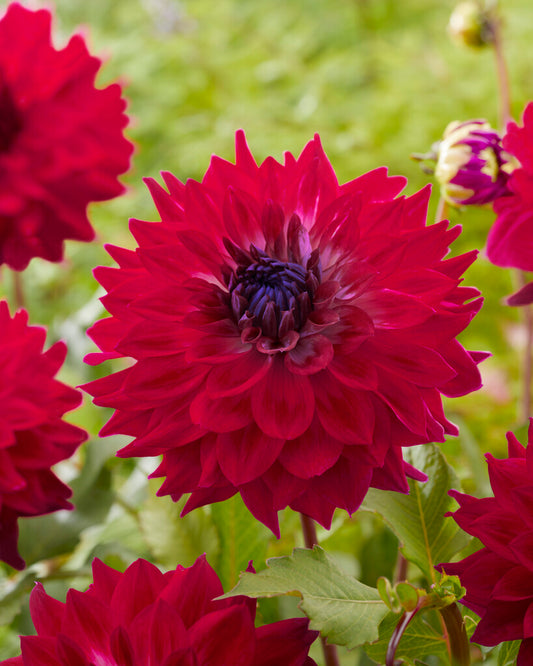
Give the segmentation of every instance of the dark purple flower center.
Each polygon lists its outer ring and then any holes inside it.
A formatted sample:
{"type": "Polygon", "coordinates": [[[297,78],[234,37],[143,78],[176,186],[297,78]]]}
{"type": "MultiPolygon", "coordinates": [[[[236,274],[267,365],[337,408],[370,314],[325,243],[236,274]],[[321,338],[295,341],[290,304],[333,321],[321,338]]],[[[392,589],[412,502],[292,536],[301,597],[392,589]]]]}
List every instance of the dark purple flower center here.
{"type": "Polygon", "coordinates": [[[5,82],[0,82],[0,153],[8,151],[16,137],[22,128],[22,122],[20,114],[16,106],[9,88],[5,82]]]}
{"type": "Polygon", "coordinates": [[[306,321],[308,316],[313,309],[313,296],[319,282],[312,271],[298,263],[289,261],[284,262],[272,257],[252,245],[249,254],[227,244],[226,246],[239,264],[229,277],[228,284],[230,295],[232,313],[241,328],[255,327],[261,330],[262,335],[275,340],[280,340],[286,336],[289,331],[299,331],[306,321]]]}

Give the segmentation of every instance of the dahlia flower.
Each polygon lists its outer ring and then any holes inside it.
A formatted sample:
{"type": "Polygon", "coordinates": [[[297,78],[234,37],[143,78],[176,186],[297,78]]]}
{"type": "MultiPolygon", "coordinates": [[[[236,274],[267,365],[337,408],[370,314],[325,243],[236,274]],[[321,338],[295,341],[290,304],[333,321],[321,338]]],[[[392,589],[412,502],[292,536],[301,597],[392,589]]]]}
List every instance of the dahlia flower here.
{"type": "Polygon", "coordinates": [[[517,159],[520,166],[514,170],[508,182],[509,195],[496,199],[493,205],[497,218],[489,234],[487,244],[487,254],[490,261],[499,266],[516,268],[528,271],[533,271],[533,102],[529,102],[523,114],[523,128],[513,122],[508,124],[506,133],[503,138],[503,147],[517,159]]]}
{"type": "Polygon", "coordinates": [[[462,529],[480,540],[484,547],[459,562],[441,564],[438,568],[451,575],[458,575],[467,592],[461,602],[482,617],[471,640],[484,646],[494,646],[504,641],[522,640],[517,662],[517,666],[530,666],[533,662],[533,471],[533,420],[530,420],[528,445],[525,450],[512,433],[508,433],[508,459],[498,460],[487,454],[488,468],[494,497],[478,499],[455,491],[449,493],[459,502],[460,507],[452,516],[462,529]]]}
{"type": "Polygon", "coordinates": [[[115,84],[99,90],[94,87],[95,76],[100,66],[100,60],[89,55],[83,37],[74,35],[64,49],[56,50],[51,44],[51,13],[47,10],[32,11],[12,2],[0,22],[0,264],[5,263],[15,270],[23,270],[34,256],[56,262],[62,260],[64,239],[89,241],[95,236],[86,214],[87,203],[113,198],[124,190],[116,177],[128,169],[132,147],[121,132],[127,123],[120,86],[115,84]]]}
{"type": "Polygon", "coordinates": [[[335,507],[356,511],[370,486],[408,492],[407,475],[426,478],[403,461],[401,446],[444,440],[444,434],[458,432],[442,413],[441,394],[460,396],[481,386],[476,363],[485,355],[467,351],[454,339],[482,306],[476,290],[459,286],[461,273],[474,261],[476,251],[444,261],[450,243],[461,231],[445,222],[425,227],[429,187],[410,197],[394,197],[406,184],[402,177],[389,177],[383,167],[340,186],[317,136],[309,142],[298,159],[287,153],[283,165],[269,157],[258,167],[241,132],[237,132],[235,165],[214,156],[202,182],[182,183],[169,173],[162,173],[169,194],[151,178],[146,180],[162,219],[159,223],[132,220],[130,227],[139,245],[137,251],[108,247],[119,268],[96,268],[95,275],[109,293],[101,299],[112,316],[96,323],[89,333],[103,352],[88,355],[89,364],[120,357],[134,358],[135,364],[84,386],[96,403],[116,410],[101,434],[123,433],[137,438],[118,453],[123,457],[164,455],[153,476],[166,478],[158,493],[175,499],[192,492],[183,512],[239,493],[254,516],[279,535],[277,511],[289,505],[329,528],[335,507]]]}
{"type": "Polygon", "coordinates": [[[85,431],[62,420],[64,413],[78,406],[81,401],[80,392],[61,383],[54,378],[66,357],[66,345],[59,341],[43,353],[46,334],[45,328],[27,325],[27,314],[23,309],[11,318],[6,301],[0,301],[0,559],[16,568],[24,568],[24,562],[17,550],[17,518],[25,516],[37,516],[61,509],[73,508],[67,499],[71,494],[71,490],[52,473],[51,466],[70,457],[86,436],[85,431]]]}
{"type": "Polygon", "coordinates": [[[21,637],[21,656],[1,662],[2,666],[64,666],[98,664],[109,666],[125,665],[182,666],[312,666],[317,664],[308,656],[309,647],[319,633],[309,630],[307,618],[290,619],[254,628],[256,601],[242,596],[224,600],[215,600],[224,592],[215,572],[202,555],[191,568],[179,567],[164,574],[146,560],[138,559],[122,574],[97,559],[93,560],[93,583],[85,593],[70,589],[64,604],[47,595],[42,585],[38,582],[30,595],[30,612],[38,635],[21,637]]]}
{"type": "Polygon", "coordinates": [[[500,136],[485,120],[471,120],[462,123],[452,122],[446,128],[443,139],[436,145],[437,161],[434,174],[441,186],[442,195],[452,205],[456,206],[485,204],[491,202],[507,193],[507,183],[509,176],[515,165],[512,156],[503,150],[500,136]]]}

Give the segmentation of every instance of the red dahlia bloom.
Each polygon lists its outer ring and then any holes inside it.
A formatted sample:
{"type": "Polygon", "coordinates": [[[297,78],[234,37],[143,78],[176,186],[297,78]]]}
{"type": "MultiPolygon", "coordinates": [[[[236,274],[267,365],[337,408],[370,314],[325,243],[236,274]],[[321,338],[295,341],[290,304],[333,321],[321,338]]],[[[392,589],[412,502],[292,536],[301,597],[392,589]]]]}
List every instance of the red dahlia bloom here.
{"type": "Polygon", "coordinates": [[[32,11],[12,2],[0,22],[0,261],[17,270],[23,270],[32,258],[37,256],[56,262],[62,260],[64,239],[90,241],[95,236],[86,214],[87,203],[113,198],[124,190],[116,177],[128,169],[132,147],[121,132],[127,123],[120,86],[115,84],[101,90],[94,88],[95,76],[100,66],[100,60],[89,55],[83,37],[74,35],[64,49],[56,50],[51,44],[50,25],[52,16],[48,10],[32,11]]]}
{"type": "Polygon", "coordinates": [[[517,268],[528,271],[533,271],[533,102],[529,102],[523,115],[523,128],[513,122],[508,125],[506,134],[503,139],[503,148],[518,159],[520,166],[513,171],[507,183],[510,194],[497,199],[493,205],[497,218],[488,236],[487,255],[491,262],[500,266],[517,268]]]}
{"type": "Polygon", "coordinates": [[[94,664],[101,666],[239,666],[317,666],[308,655],[309,647],[319,633],[308,629],[308,620],[304,618],[286,620],[254,628],[256,601],[242,596],[224,600],[215,600],[224,592],[215,572],[202,555],[191,568],[179,567],[164,574],[146,560],[138,559],[122,574],[97,560],[93,561],[93,583],[85,593],[70,589],[64,604],[46,594],[42,585],[38,582],[30,597],[30,609],[37,636],[21,637],[21,656],[1,662],[2,666],[65,666],[94,664]]]}
{"type": "Polygon", "coordinates": [[[84,431],[62,420],[63,414],[81,403],[81,393],[53,379],[65,359],[66,345],[60,341],[43,353],[46,334],[45,328],[27,325],[27,313],[21,310],[11,318],[6,301],[1,301],[0,307],[0,559],[16,568],[24,568],[24,562],[17,550],[17,518],[23,516],[37,516],[61,509],[73,508],[67,499],[72,492],[52,473],[51,466],[70,457],[87,435],[84,431]]]}
{"type": "Polygon", "coordinates": [[[461,273],[475,259],[475,252],[444,261],[449,244],[461,231],[445,222],[425,227],[429,187],[411,197],[393,198],[405,186],[405,178],[387,176],[384,167],[340,186],[316,136],[297,159],[287,153],[283,165],[270,158],[257,167],[241,132],[237,133],[235,165],[214,156],[203,181],[182,183],[169,173],[162,174],[170,195],[151,179],[146,181],[161,215],[161,223],[132,220],[130,228],[140,247],[134,252],[111,246],[108,250],[121,267],[96,269],[95,276],[109,292],[102,300],[113,317],[97,322],[89,333],[103,352],[88,356],[89,363],[128,355],[136,364],[86,386],[97,403],[117,410],[101,434],[124,433],[137,438],[118,453],[123,457],[164,455],[155,477],[167,477],[159,492],[177,498],[192,491],[184,511],[240,493],[251,512],[279,535],[277,511],[288,505],[329,527],[335,506],[354,513],[370,486],[408,492],[406,473],[422,476],[403,462],[401,446],[440,440],[457,429],[443,416],[440,393],[457,396],[479,388],[478,354],[466,352],[455,338],[479,309],[482,301],[463,302],[479,292],[459,285],[461,273]]]}
{"type": "Polygon", "coordinates": [[[457,563],[445,563],[438,567],[451,575],[458,575],[467,592],[461,602],[482,617],[472,637],[472,641],[488,646],[494,646],[504,641],[522,640],[517,662],[518,666],[530,666],[533,662],[533,418],[529,428],[528,446],[525,450],[512,433],[507,434],[509,459],[498,460],[487,454],[489,474],[494,497],[478,499],[455,491],[449,491],[461,506],[452,516],[461,528],[482,541],[483,548],[457,563]]]}

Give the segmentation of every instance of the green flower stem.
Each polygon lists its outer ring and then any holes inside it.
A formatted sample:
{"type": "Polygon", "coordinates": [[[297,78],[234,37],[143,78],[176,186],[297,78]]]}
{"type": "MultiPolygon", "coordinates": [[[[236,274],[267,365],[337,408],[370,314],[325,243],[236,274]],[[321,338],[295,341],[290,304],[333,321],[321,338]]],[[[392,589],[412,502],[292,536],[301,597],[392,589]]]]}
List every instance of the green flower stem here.
{"type": "Polygon", "coordinates": [[[492,42],[494,50],[496,63],[496,69],[499,91],[499,109],[501,127],[503,131],[511,118],[510,86],[507,67],[502,44],[501,31],[501,19],[496,8],[494,10],[495,15],[492,24],[492,31],[493,37],[492,42]]]}
{"type": "Polygon", "coordinates": [[[441,195],[439,199],[435,216],[435,223],[439,222],[446,218],[448,209],[448,205],[446,199],[441,195]]]}
{"type": "MultiPolygon", "coordinates": [[[[300,514],[303,535],[306,548],[312,549],[318,542],[315,522],[309,517],[303,514],[300,514]]],[[[325,638],[321,636],[320,638],[324,657],[325,666],[340,666],[336,645],[327,644],[325,638]]]]}
{"type": "Polygon", "coordinates": [[[470,645],[466,631],[465,624],[457,603],[455,602],[439,610],[448,631],[452,660],[452,666],[470,666],[471,661],[470,656],[470,645]]]}

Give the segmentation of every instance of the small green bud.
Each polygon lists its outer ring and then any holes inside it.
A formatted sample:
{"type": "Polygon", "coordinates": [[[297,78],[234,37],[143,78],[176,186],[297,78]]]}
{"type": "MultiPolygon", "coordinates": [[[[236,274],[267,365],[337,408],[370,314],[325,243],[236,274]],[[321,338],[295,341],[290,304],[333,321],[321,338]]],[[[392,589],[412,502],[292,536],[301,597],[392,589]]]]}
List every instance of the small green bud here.
{"type": "Polygon", "coordinates": [[[484,8],[481,3],[473,0],[468,0],[458,4],[452,12],[448,25],[448,31],[454,41],[464,46],[476,48],[482,47],[492,43],[494,39],[494,17],[492,13],[484,8]]]}

